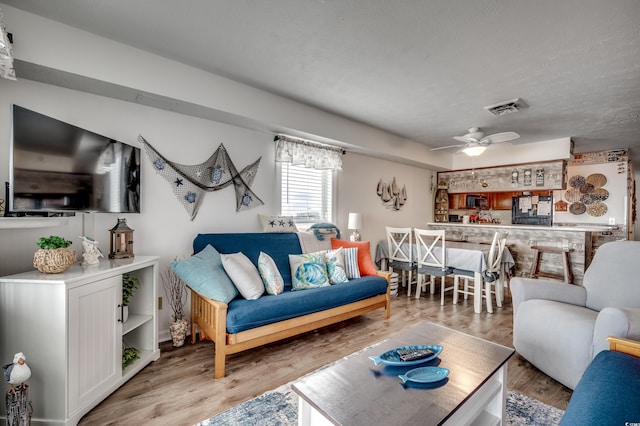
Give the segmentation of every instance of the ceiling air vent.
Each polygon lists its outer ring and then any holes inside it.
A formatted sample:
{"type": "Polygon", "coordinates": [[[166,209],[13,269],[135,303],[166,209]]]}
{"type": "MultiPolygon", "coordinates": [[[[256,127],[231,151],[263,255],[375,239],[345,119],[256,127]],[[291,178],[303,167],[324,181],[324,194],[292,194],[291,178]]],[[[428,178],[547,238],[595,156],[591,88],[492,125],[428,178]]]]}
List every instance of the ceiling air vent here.
{"type": "Polygon", "coordinates": [[[520,98],[517,98],[512,100],[506,101],[493,105],[482,107],[491,113],[496,116],[501,116],[510,113],[516,112],[527,106],[520,98]]]}

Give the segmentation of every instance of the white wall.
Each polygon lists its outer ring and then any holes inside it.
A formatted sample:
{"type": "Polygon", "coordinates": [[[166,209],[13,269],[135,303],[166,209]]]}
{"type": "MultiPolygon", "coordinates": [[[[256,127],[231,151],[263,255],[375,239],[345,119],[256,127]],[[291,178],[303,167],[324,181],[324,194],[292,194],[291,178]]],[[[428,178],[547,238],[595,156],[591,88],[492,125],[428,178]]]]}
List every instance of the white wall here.
{"type": "MultiPolygon", "coordinates": [[[[170,160],[185,164],[198,163],[208,158],[222,142],[238,170],[262,156],[262,160],[252,188],[264,202],[264,206],[237,213],[234,189],[230,187],[206,194],[196,217],[193,221],[175,197],[168,182],[154,171],[144,152],[141,179],[141,214],[82,214],[69,218],[68,226],[38,229],[0,229],[0,276],[33,269],[32,262],[37,240],[40,236],[59,235],[74,241],[73,248],[81,255],[80,237],[85,232],[99,241],[103,252],[108,252],[108,230],[115,225],[117,217],[125,217],[129,226],[134,229],[134,252],[138,255],[160,255],[161,271],[177,256],[189,256],[194,235],[203,232],[249,232],[260,231],[257,213],[278,214],[273,138],[270,134],[183,115],[27,80],[11,81],[0,79],[0,181],[7,181],[9,177],[11,107],[13,103],[138,147],[137,137],[140,133],[157,149],[170,160]]],[[[347,221],[348,211],[358,211],[364,214],[363,238],[372,239],[372,255],[378,241],[384,238],[384,225],[419,225],[431,219],[432,205],[429,184],[430,171],[348,152],[344,159],[343,172],[338,173],[337,188],[336,224],[348,239],[347,221]],[[390,180],[395,176],[399,184],[407,186],[408,200],[401,211],[385,209],[375,191],[378,179],[390,180]]],[[[166,337],[171,313],[166,303],[158,319],[162,338],[166,337]]],[[[165,294],[160,287],[157,294],[165,294]]]]}
{"type": "Polygon", "coordinates": [[[346,239],[351,232],[347,228],[348,212],[358,212],[363,214],[363,228],[360,232],[362,240],[367,240],[371,241],[373,253],[377,242],[386,238],[385,226],[404,227],[425,227],[426,223],[433,220],[433,198],[431,188],[431,171],[415,167],[403,165],[389,161],[348,153],[343,160],[343,172],[339,173],[338,180],[338,196],[339,214],[335,221],[342,233],[342,238],[346,239]],[[406,186],[407,200],[400,210],[395,210],[385,207],[376,192],[376,187],[380,179],[386,182],[391,182],[394,177],[399,186],[406,186]]]}

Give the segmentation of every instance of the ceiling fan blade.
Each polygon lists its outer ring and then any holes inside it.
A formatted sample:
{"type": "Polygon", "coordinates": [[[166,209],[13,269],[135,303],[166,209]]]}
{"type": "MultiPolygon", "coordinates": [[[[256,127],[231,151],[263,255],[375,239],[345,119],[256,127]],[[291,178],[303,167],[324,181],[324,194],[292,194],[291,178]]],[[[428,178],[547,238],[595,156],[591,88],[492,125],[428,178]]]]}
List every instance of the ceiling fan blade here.
{"type": "Polygon", "coordinates": [[[498,143],[510,141],[516,139],[520,137],[520,135],[514,132],[502,132],[500,133],[493,134],[485,137],[480,140],[480,143],[498,143]]]}
{"type": "Polygon", "coordinates": [[[466,134],[468,135],[460,136],[454,136],[453,139],[461,142],[468,143],[478,143],[479,141],[479,139],[475,137],[470,134],[466,134]]]}
{"type": "Polygon", "coordinates": [[[442,147],[432,148],[429,150],[433,151],[445,149],[452,148],[454,148],[466,146],[466,144],[458,144],[456,145],[451,145],[442,147]]]}
{"type": "Polygon", "coordinates": [[[487,145],[486,145],[488,150],[498,149],[502,149],[500,148],[506,146],[510,146],[512,145],[511,142],[507,141],[502,141],[504,142],[491,143],[487,145]]]}

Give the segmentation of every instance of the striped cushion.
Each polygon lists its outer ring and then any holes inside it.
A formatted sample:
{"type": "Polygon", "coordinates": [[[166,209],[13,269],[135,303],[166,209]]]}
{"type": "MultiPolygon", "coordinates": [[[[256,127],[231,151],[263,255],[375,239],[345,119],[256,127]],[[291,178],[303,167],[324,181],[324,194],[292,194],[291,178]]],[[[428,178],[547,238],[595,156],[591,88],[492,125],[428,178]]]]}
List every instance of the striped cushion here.
{"type": "Polygon", "coordinates": [[[344,257],[345,263],[345,268],[348,279],[354,279],[361,278],[358,263],[358,248],[354,247],[350,248],[343,248],[344,257]]]}

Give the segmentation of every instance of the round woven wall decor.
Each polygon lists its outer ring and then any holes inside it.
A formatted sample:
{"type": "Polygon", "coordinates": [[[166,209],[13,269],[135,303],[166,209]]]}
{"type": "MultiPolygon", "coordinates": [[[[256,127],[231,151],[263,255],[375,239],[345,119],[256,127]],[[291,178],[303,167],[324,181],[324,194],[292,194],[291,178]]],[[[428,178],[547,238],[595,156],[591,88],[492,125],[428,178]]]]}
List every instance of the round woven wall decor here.
{"type": "Polygon", "coordinates": [[[577,202],[581,200],[582,195],[577,188],[573,188],[566,191],[564,195],[565,200],[571,203],[577,202]]]}
{"type": "Polygon", "coordinates": [[[595,187],[598,188],[603,186],[607,183],[607,179],[604,175],[599,173],[589,175],[586,179],[586,182],[591,184],[595,187]]]}
{"type": "Polygon", "coordinates": [[[594,201],[593,196],[592,198],[591,194],[584,194],[583,196],[582,194],[581,200],[580,200],[583,204],[588,205],[592,204],[594,201]]]}
{"type": "Polygon", "coordinates": [[[602,188],[597,188],[590,194],[589,194],[593,199],[595,201],[604,201],[608,199],[609,197],[609,193],[606,189],[602,188]]]}
{"type": "Polygon", "coordinates": [[[595,188],[592,184],[588,183],[584,183],[579,189],[581,193],[586,194],[588,194],[594,191],[595,189],[595,188]]]}
{"type": "Polygon", "coordinates": [[[590,216],[599,217],[604,215],[607,211],[608,210],[606,204],[601,202],[595,202],[587,207],[587,212],[590,216]]]}
{"type": "Polygon", "coordinates": [[[579,188],[586,182],[585,177],[584,177],[580,175],[576,175],[576,176],[571,177],[569,181],[569,185],[574,188],[579,188]]]}
{"type": "Polygon", "coordinates": [[[582,202],[575,202],[570,205],[569,208],[570,213],[576,215],[584,214],[587,208],[582,202]]]}

